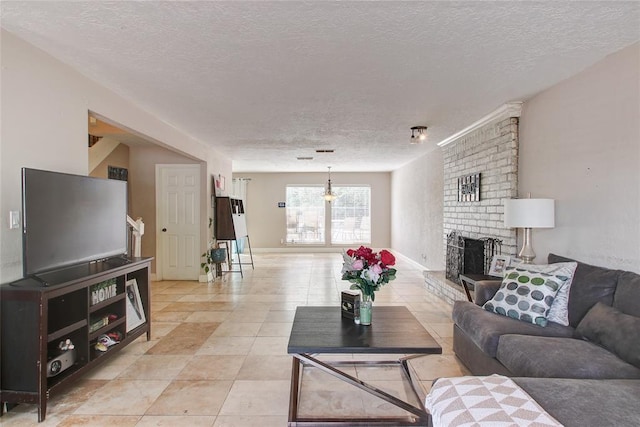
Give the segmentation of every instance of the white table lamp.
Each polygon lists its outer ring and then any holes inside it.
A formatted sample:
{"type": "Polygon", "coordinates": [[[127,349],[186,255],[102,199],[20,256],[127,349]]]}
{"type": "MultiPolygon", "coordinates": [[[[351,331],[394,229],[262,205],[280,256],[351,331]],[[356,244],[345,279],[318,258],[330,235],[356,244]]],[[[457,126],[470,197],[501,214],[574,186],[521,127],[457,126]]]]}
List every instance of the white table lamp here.
{"type": "Polygon", "coordinates": [[[554,213],[554,199],[529,199],[509,199],[505,201],[504,208],[504,226],[510,228],[524,228],[524,239],[522,248],[518,255],[522,259],[524,263],[532,263],[536,255],[532,247],[531,240],[531,228],[552,228],[555,226],[554,213]]]}

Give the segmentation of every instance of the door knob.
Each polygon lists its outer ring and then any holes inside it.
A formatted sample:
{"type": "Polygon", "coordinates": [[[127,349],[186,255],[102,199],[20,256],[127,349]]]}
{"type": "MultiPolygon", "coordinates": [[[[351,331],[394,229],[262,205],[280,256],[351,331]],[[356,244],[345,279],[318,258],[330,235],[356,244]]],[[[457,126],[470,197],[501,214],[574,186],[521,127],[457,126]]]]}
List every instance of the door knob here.
{"type": "Polygon", "coordinates": [[[168,229],[164,228],[163,227],[162,232],[166,232],[167,230],[168,229]]]}

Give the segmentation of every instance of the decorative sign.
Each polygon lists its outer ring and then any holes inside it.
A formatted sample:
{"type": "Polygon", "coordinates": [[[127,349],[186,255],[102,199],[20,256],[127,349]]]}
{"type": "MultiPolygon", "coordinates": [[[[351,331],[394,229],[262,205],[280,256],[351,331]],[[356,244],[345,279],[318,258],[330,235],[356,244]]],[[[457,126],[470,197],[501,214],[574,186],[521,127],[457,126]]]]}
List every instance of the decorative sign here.
{"type": "Polygon", "coordinates": [[[284,202],[278,202],[278,208],[284,208],[286,207],[286,203],[284,202]]]}
{"type": "Polygon", "coordinates": [[[116,167],[112,166],[108,166],[108,178],[111,179],[126,181],[128,180],[128,170],[125,168],[116,167]]]}
{"type": "Polygon", "coordinates": [[[341,310],[342,316],[348,318],[352,319],[359,318],[360,304],[360,292],[345,291],[341,291],[341,310]]]}
{"type": "Polygon", "coordinates": [[[458,178],[458,202],[475,202],[480,201],[480,180],[481,174],[479,173],[469,175],[467,176],[458,178]]]}
{"type": "Polygon", "coordinates": [[[116,279],[114,278],[99,283],[95,285],[91,286],[91,304],[92,306],[106,300],[117,296],[117,288],[116,279]]]}

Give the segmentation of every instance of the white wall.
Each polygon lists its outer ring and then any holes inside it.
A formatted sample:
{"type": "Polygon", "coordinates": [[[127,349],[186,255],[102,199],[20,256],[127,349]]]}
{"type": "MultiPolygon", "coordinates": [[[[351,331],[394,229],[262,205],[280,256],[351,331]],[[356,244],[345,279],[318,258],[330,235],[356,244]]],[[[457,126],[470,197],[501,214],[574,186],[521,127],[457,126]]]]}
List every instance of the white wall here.
{"type": "MultiPolygon", "coordinates": [[[[327,173],[236,173],[233,178],[248,178],[246,215],[248,231],[251,242],[252,248],[284,249],[286,247],[279,242],[286,237],[286,229],[285,208],[277,208],[277,203],[286,201],[286,184],[317,184],[324,185],[327,180],[327,173]]],[[[390,181],[390,173],[331,173],[332,185],[337,186],[350,184],[371,185],[371,209],[372,241],[371,246],[377,248],[389,248],[391,241],[390,220],[391,216],[390,181]]]]}
{"type": "Polygon", "coordinates": [[[549,197],[556,199],[556,226],[553,230],[533,230],[533,246],[539,258],[535,262],[543,262],[549,251],[594,264],[640,272],[640,42],[608,57],[581,73],[541,93],[525,103],[521,119],[520,140],[519,190],[521,196],[531,191],[533,197],[549,197]]]}
{"type": "Polygon", "coordinates": [[[434,149],[433,151],[411,163],[393,172],[392,177],[391,203],[392,213],[391,231],[392,235],[392,248],[420,264],[431,270],[444,270],[445,255],[443,241],[443,178],[444,174],[442,153],[440,149],[434,149]]]}
{"type": "Polygon", "coordinates": [[[22,276],[21,234],[19,229],[8,230],[8,216],[10,210],[21,210],[21,195],[20,172],[21,166],[87,175],[88,171],[87,138],[88,131],[87,114],[89,110],[131,129],[186,155],[208,162],[207,168],[225,169],[230,175],[231,162],[217,154],[205,145],[82,75],[31,45],[3,30],[0,37],[2,66],[1,81],[1,117],[2,121],[0,151],[0,283],[16,279],[22,276]]]}

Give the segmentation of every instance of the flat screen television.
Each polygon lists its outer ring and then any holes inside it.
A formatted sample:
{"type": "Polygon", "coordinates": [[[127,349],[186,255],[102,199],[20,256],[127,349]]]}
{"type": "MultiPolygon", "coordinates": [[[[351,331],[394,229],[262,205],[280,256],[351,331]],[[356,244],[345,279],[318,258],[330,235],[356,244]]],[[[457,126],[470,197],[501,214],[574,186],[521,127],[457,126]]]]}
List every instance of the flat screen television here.
{"type": "Polygon", "coordinates": [[[74,265],[121,255],[127,253],[127,187],[126,182],[33,169],[23,168],[22,173],[23,253],[23,272],[25,277],[74,265]]]}

